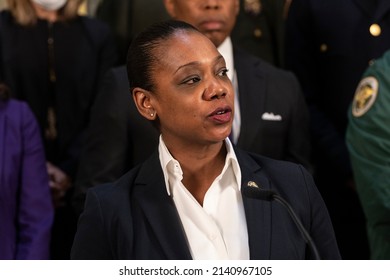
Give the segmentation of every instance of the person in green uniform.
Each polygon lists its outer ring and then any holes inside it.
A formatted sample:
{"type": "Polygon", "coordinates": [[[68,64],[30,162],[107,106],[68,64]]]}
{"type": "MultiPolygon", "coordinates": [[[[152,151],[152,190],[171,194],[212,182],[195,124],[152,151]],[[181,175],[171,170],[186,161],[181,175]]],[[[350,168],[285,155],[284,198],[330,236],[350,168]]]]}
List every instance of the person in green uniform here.
{"type": "Polygon", "coordinates": [[[390,109],[390,49],[382,57],[371,64],[365,72],[362,79],[357,88],[349,113],[349,122],[346,135],[346,140],[350,155],[356,183],[357,190],[367,221],[367,229],[372,259],[390,259],[390,109]]]}

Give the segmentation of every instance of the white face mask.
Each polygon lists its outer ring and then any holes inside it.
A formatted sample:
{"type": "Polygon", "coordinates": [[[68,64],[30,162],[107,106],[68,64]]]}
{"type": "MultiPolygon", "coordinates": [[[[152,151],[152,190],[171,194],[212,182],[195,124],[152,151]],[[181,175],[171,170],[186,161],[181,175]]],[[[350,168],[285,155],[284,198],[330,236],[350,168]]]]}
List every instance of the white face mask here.
{"type": "Polygon", "coordinates": [[[32,0],[32,1],[41,6],[46,10],[53,11],[57,10],[61,8],[66,4],[67,0],[32,0]]]}

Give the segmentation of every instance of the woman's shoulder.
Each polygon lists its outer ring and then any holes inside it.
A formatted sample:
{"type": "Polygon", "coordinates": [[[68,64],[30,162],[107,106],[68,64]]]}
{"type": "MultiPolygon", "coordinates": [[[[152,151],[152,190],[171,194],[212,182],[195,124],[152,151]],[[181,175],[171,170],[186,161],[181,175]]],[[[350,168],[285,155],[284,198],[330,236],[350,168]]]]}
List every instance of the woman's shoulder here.
{"type": "Polygon", "coordinates": [[[299,164],[292,162],[283,160],[275,159],[255,153],[251,152],[249,152],[239,149],[236,148],[235,152],[238,154],[238,158],[242,161],[255,161],[261,168],[268,169],[282,170],[289,169],[300,169],[302,166],[299,164]]]}
{"type": "Polygon", "coordinates": [[[137,176],[139,172],[140,166],[138,166],[133,168],[116,180],[112,182],[101,184],[98,185],[92,188],[93,192],[95,192],[97,196],[102,197],[108,198],[109,197],[121,197],[126,194],[130,194],[134,181],[137,176]]]}
{"type": "Polygon", "coordinates": [[[147,185],[154,185],[163,181],[163,174],[159,160],[157,149],[148,159],[143,162],[132,168],[118,179],[112,182],[96,186],[92,188],[94,193],[98,197],[102,200],[114,201],[118,201],[124,199],[128,200],[129,197],[133,195],[135,189],[147,185]]]}
{"type": "Polygon", "coordinates": [[[273,182],[274,185],[277,185],[281,188],[288,188],[292,185],[297,186],[303,186],[306,188],[310,185],[314,185],[310,172],[301,165],[293,162],[282,160],[278,160],[267,157],[261,155],[240,150],[237,150],[236,152],[240,167],[245,173],[250,174],[260,174],[268,179],[268,181],[273,182]]]}

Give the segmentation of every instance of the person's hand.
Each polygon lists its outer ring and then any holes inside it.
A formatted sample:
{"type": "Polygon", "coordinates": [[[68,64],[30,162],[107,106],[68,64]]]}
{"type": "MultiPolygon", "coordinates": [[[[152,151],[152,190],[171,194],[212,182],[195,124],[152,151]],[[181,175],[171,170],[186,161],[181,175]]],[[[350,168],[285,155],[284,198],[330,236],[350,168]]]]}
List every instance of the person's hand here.
{"type": "Polygon", "coordinates": [[[65,205],[65,201],[64,199],[67,191],[70,189],[71,185],[71,180],[69,176],[64,172],[60,169],[51,163],[47,161],[47,170],[49,177],[49,184],[51,191],[52,198],[53,204],[55,208],[61,207],[65,205]]]}

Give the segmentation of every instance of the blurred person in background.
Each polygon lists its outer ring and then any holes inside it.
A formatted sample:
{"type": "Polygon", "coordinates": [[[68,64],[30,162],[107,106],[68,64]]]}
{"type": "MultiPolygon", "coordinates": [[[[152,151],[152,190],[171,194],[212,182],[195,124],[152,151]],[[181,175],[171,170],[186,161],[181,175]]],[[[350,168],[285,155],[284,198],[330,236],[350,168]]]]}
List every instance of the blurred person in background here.
{"type": "Polygon", "coordinates": [[[8,0],[0,0],[0,10],[5,9],[7,5],[6,1],[8,0]]]}
{"type": "Polygon", "coordinates": [[[38,259],[42,260],[50,259],[50,238],[54,212],[50,194],[49,183],[44,152],[39,128],[35,118],[28,105],[24,102],[10,99],[9,89],[4,83],[0,83],[0,259],[5,260],[15,259],[24,260],[38,259]]]}
{"type": "Polygon", "coordinates": [[[365,226],[365,217],[357,193],[345,138],[347,123],[347,113],[357,85],[364,71],[368,66],[371,60],[378,58],[390,47],[390,1],[386,0],[293,0],[290,6],[286,23],[286,66],[296,74],[303,89],[309,109],[311,118],[311,134],[313,149],[314,178],[327,204],[335,229],[342,257],[346,259],[369,259],[368,243],[365,226]]]}
{"type": "Polygon", "coordinates": [[[27,102],[37,119],[44,144],[53,201],[56,211],[52,237],[52,259],[69,259],[70,247],[72,243],[76,225],[76,217],[69,206],[68,201],[77,169],[79,156],[83,141],[83,135],[89,119],[89,114],[99,83],[106,71],[116,63],[116,54],[114,42],[108,27],[97,20],[79,16],[77,13],[81,0],[7,0],[8,10],[0,12],[0,46],[1,52],[0,63],[0,79],[10,87],[13,97],[27,102]]]}
{"type": "Polygon", "coordinates": [[[368,67],[363,76],[361,81],[357,87],[353,102],[348,113],[349,120],[346,137],[356,184],[358,194],[363,207],[366,219],[366,224],[370,248],[370,255],[371,259],[377,259],[390,260],[390,74],[390,51],[387,51],[384,56],[376,60],[368,67]]]}
{"type": "Polygon", "coordinates": [[[285,20],[290,0],[240,0],[240,10],[236,20],[236,23],[231,34],[232,40],[235,45],[248,51],[253,54],[278,67],[284,67],[284,36],[285,20]]]}

